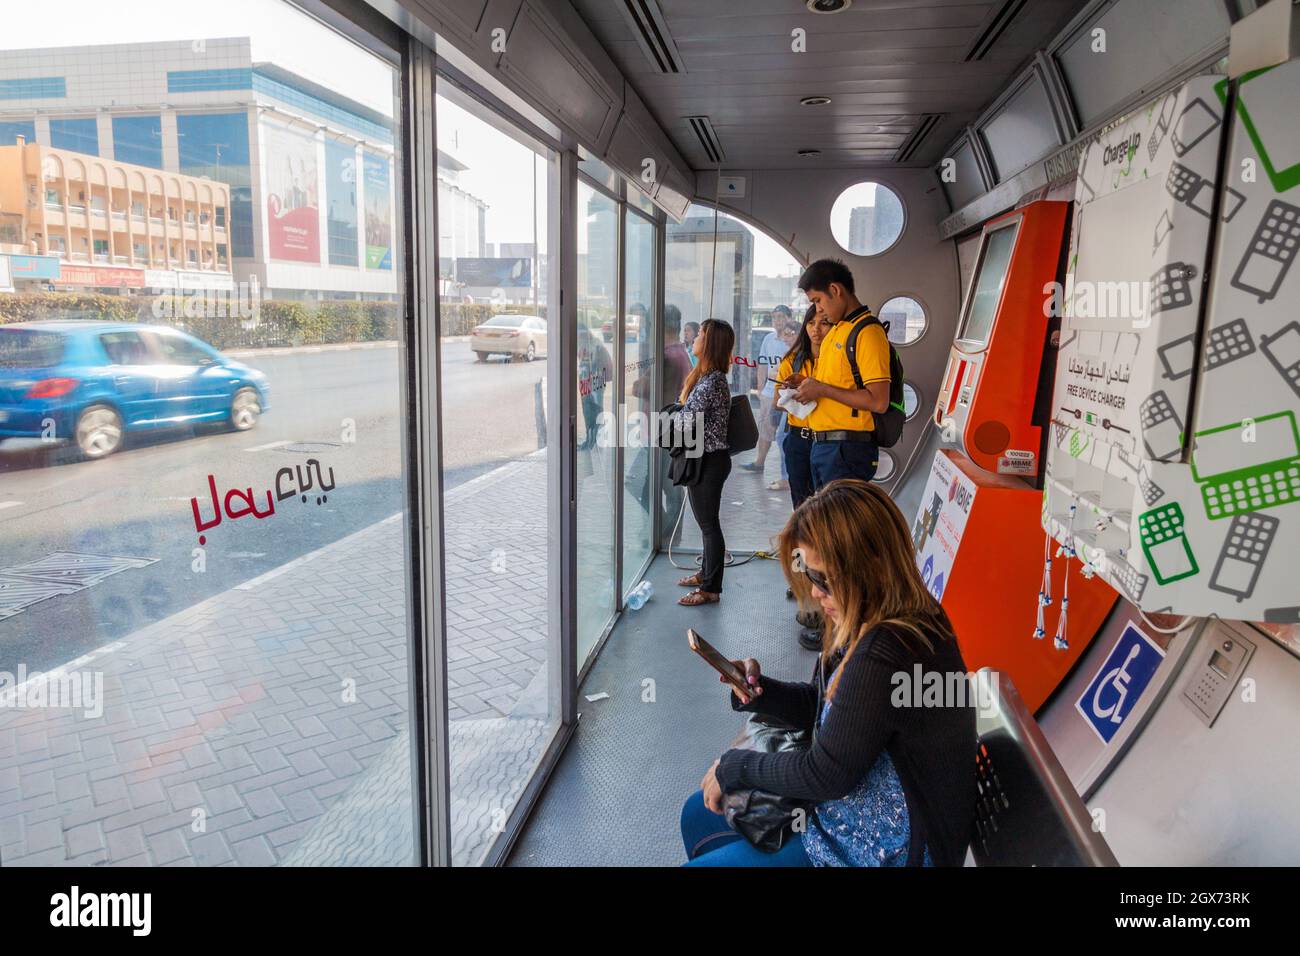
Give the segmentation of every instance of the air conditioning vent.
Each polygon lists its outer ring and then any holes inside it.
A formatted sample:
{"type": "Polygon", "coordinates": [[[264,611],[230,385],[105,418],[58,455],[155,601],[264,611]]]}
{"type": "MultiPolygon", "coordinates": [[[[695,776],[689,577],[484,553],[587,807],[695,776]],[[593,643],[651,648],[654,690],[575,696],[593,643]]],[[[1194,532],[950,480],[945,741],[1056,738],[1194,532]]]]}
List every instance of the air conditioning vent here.
{"type": "Polygon", "coordinates": [[[922,143],[940,121],[942,114],[923,114],[912,134],[906,139],[895,155],[894,162],[899,163],[909,162],[917,152],[922,143]]]}
{"type": "Polygon", "coordinates": [[[712,163],[720,165],[724,158],[724,153],[708,116],[690,116],[686,117],[704,152],[712,163]]]}
{"type": "Polygon", "coordinates": [[[983,60],[1027,4],[1027,0],[1004,0],[996,15],[976,40],[964,58],[965,62],[983,60]]]}
{"type": "Polygon", "coordinates": [[[621,0],[621,5],[639,44],[656,70],[661,73],[685,73],[685,67],[669,31],[658,0],[621,0]]]}

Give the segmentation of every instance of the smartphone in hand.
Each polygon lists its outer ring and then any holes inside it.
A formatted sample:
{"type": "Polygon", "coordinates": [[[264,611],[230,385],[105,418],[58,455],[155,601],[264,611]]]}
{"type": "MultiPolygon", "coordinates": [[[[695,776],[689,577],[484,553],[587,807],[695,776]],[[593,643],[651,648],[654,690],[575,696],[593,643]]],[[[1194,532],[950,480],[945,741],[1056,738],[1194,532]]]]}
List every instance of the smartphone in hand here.
{"type": "Polygon", "coordinates": [[[747,684],[744,672],[701,637],[692,629],[688,629],[687,634],[689,647],[721,675],[745,700],[753,697],[755,689],[747,684]]]}

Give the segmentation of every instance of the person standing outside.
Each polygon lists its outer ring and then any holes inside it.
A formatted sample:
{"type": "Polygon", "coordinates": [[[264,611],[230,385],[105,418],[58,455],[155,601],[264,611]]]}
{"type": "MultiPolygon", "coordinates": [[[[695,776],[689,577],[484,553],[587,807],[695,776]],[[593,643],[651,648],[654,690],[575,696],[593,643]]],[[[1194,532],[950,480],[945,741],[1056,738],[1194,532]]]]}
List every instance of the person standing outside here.
{"type": "Polygon", "coordinates": [[[849,337],[857,321],[873,313],[856,296],[852,274],[842,261],[823,258],[811,264],[800,277],[799,286],[830,324],[811,376],[792,375],[798,402],[817,402],[807,420],[813,439],[810,461],[814,491],[839,478],[854,478],[869,481],[875,476],[878,460],[873,415],[888,410],[890,389],[890,349],[884,327],[873,322],[859,330],[856,345],[856,367],[862,386],[858,389],[848,353],[849,337]]]}
{"type": "Polygon", "coordinates": [[[793,341],[792,331],[797,333],[789,307],[778,305],[772,312],[773,331],[767,334],[760,346],[757,364],[755,387],[760,397],[760,409],[757,422],[759,434],[754,461],[740,466],[744,470],[762,474],[769,449],[775,440],[777,427],[783,414],[776,406],[775,372],[781,358],[788,350],[793,341]]]}
{"type": "Polygon", "coordinates": [[[700,323],[694,321],[690,321],[685,323],[682,329],[683,342],[685,346],[692,368],[697,363],[697,357],[694,350],[694,344],[700,333],[700,323]]]}

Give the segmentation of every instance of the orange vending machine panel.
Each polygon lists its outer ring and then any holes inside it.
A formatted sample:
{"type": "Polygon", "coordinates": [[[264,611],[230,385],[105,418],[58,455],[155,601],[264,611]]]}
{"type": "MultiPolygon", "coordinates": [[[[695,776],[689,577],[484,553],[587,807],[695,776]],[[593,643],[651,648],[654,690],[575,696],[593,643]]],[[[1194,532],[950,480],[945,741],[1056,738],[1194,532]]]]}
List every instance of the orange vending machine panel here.
{"type": "Polygon", "coordinates": [[[1043,586],[1045,535],[1041,528],[1042,495],[1017,478],[987,474],[954,449],[938,449],[912,530],[921,577],[949,615],[968,671],[991,666],[1010,676],[1030,711],[1039,708],[1069,671],[1104,622],[1118,594],[1099,577],[1084,577],[1080,561],[1053,557],[1050,590],[1053,602],[1043,610],[1044,635],[1036,639],[1039,588],[1043,586]],[[1061,608],[1068,594],[1067,625],[1058,644],[1061,608]]]}
{"type": "Polygon", "coordinates": [[[990,221],[983,229],[978,256],[935,409],[935,422],[972,462],[987,472],[1036,478],[1040,470],[1041,429],[1032,419],[1049,322],[1048,308],[1058,271],[1069,203],[1053,201],[1037,201],[990,221]]]}

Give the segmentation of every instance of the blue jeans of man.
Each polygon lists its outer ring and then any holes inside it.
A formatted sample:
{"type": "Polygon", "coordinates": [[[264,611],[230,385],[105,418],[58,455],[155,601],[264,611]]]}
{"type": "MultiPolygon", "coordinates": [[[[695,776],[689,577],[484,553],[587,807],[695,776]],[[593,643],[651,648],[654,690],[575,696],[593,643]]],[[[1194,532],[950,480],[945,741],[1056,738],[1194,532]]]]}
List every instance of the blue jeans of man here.
{"type": "Polygon", "coordinates": [[[873,441],[816,441],[813,445],[810,455],[811,469],[814,489],[818,490],[835,479],[854,478],[869,481],[875,476],[879,455],[877,447],[873,441]]]}

